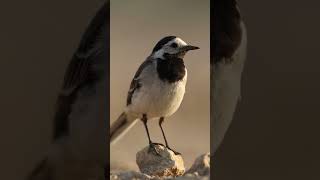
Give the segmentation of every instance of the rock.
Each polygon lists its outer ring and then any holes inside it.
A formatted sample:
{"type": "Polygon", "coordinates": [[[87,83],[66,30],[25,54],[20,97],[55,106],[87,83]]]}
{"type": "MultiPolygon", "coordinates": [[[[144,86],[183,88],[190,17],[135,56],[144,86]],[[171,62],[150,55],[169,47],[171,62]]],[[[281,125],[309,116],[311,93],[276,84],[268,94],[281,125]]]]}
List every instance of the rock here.
{"type": "Polygon", "coordinates": [[[206,153],[198,157],[195,161],[191,167],[186,173],[187,174],[192,174],[196,173],[200,176],[210,176],[210,153],[206,153]]]}
{"type": "Polygon", "coordinates": [[[181,155],[175,155],[174,152],[161,145],[155,145],[155,149],[158,153],[158,154],[154,151],[150,151],[148,146],[143,149],[136,154],[136,161],[139,168],[142,173],[152,176],[162,177],[166,177],[170,176],[174,177],[183,175],[185,171],[184,163],[181,155]]]}
{"type": "Polygon", "coordinates": [[[152,177],[142,173],[133,171],[126,171],[128,172],[124,172],[112,174],[110,176],[110,180],[134,180],[132,179],[141,180],[148,180],[152,179],[152,177]]]}
{"type": "Polygon", "coordinates": [[[181,155],[176,155],[171,151],[160,145],[155,147],[161,156],[156,155],[155,152],[149,152],[149,147],[144,148],[144,149],[137,153],[137,162],[140,169],[142,169],[141,172],[129,171],[120,172],[116,173],[110,173],[110,179],[113,180],[158,180],[162,179],[167,180],[210,180],[210,153],[203,154],[197,158],[190,169],[183,175],[184,170],[183,161],[181,155]],[[182,166],[183,170],[180,168],[180,173],[177,173],[177,168],[182,166]]]}

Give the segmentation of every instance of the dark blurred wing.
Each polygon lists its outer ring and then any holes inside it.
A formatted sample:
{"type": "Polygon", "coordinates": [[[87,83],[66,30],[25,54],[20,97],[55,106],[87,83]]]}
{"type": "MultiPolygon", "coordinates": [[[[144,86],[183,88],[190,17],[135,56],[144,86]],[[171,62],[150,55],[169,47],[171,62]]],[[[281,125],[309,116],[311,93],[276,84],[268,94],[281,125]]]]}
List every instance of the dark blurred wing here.
{"type": "Polygon", "coordinates": [[[211,58],[211,64],[215,64],[219,62],[224,59],[230,59],[233,55],[235,51],[239,46],[241,41],[241,36],[242,32],[240,22],[241,22],[241,18],[239,10],[237,6],[237,0],[213,0],[213,24],[212,22],[213,30],[213,36],[211,36],[213,39],[213,58],[211,58]]]}
{"type": "Polygon", "coordinates": [[[58,98],[56,106],[56,111],[54,119],[54,140],[60,137],[68,134],[68,117],[70,113],[72,105],[75,99],[77,90],[86,85],[92,83],[97,80],[97,76],[93,70],[92,64],[95,59],[100,57],[99,55],[104,51],[108,50],[105,44],[108,42],[103,42],[104,38],[102,37],[107,35],[107,31],[104,29],[110,21],[107,15],[107,4],[105,4],[99,11],[94,18],[87,29],[83,36],[78,49],[67,68],[67,70],[64,79],[62,90],[58,98]]]}
{"type": "Polygon", "coordinates": [[[211,152],[214,154],[222,142],[225,135],[232,121],[237,104],[240,98],[240,93],[241,75],[246,57],[246,42],[247,40],[245,27],[240,15],[236,0],[213,0],[213,36],[211,36],[213,39],[213,51],[211,59],[211,71],[210,86],[211,90],[210,105],[211,129],[211,152]]]}
{"type": "Polygon", "coordinates": [[[139,77],[142,71],[147,67],[151,65],[152,65],[153,61],[150,59],[148,59],[144,61],[140,66],[135,74],[135,75],[132,81],[131,80],[130,88],[128,92],[127,99],[127,106],[131,104],[132,100],[132,97],[135,91],[139,89],[142,85],[139,79],[139,77]]]}

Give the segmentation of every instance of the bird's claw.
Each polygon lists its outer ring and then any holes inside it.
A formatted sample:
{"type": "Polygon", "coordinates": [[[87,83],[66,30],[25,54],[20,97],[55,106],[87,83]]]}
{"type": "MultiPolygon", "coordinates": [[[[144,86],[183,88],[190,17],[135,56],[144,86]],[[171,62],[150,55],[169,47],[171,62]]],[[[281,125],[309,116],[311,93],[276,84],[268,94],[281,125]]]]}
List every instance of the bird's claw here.
{"type": "Polygon", "coordinates": [[[172,153],[173,151],[175,155],[181,155],[181,153],[174,150],[167,146],[166,147],[166,148],[172,151],[172,153]]]}

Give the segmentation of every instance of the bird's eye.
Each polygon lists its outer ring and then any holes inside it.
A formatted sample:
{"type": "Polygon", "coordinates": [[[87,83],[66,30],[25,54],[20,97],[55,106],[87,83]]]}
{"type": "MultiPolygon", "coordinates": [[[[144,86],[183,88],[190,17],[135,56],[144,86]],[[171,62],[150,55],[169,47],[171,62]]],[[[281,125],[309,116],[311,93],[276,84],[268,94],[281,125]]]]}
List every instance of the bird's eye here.
{"type": "Polygon", "coordinates": [[[177,48],[178,44],[177,46],[177,43],[172,43],[170,46],[173,48],[177,48]]]}

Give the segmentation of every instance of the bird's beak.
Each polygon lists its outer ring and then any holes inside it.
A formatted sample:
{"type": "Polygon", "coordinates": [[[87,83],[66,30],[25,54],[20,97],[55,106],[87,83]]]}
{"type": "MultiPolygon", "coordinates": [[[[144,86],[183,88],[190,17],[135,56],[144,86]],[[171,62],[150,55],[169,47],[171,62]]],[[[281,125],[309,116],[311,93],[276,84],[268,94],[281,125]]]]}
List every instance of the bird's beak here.
{"type": "Polygon", "coordinates": [[[181,52],[186,51],[200,49],[199,47],[190,45],[187,45],[180,48],[180,50],[181,52]]]}

